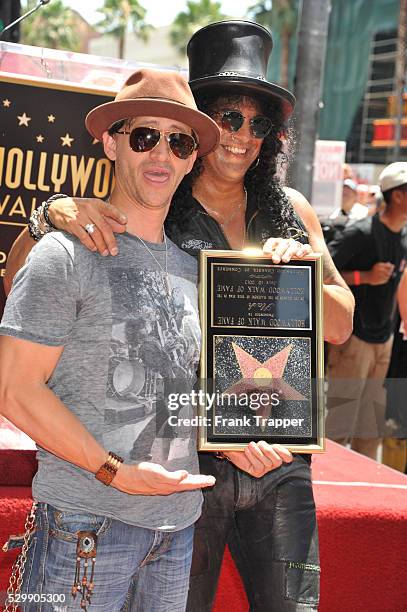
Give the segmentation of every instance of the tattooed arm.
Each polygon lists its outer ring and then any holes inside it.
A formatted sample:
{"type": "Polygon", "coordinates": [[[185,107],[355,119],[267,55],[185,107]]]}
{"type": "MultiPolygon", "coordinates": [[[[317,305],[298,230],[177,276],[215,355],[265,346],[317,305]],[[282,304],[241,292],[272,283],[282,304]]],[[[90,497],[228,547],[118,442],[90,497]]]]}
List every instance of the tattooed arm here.
{"type": "Polygon", "coordinates": [[[302,194],[295,190],[286,188],[286,192],[290,199],[297,213],[302,220],[309,234],[309,242],[313,251],[323,253],[324,325],[324,332],[325,340],[334,344],[340,344],[346,341],[352,332],[353,321],[354,301],[353,295],[343,278],[336,268],[326,245],[317,215],[314,210],[302,194]]]}

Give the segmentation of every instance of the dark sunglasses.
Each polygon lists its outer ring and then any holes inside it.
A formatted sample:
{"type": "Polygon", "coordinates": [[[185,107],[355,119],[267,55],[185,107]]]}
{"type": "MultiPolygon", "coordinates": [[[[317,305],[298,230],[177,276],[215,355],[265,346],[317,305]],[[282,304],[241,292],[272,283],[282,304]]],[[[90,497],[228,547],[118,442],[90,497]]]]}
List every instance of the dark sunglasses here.
{"type": "Polygon", "coordinates": [[[130,134],[129,141],[130,147],[134,152],[141,153],[150,151],[157,146],[160,141],[163,135],[168,143],[173,154],[180,159],[187,159],[198,148],[198,144],[193,136],[184,133],[172,132],[162,132],[156,128],[144,127],[137,127],[129,131],[117,131],[118,134],[130,134]]]}
{"type": "MultiPolygon", "coordinates": [[[[231,133],[239,131],[243,125],[244,121],[246,117],[239,111],[233,110],[225,110],[215,114],[220,117],[220,124],[222,128],[231,133]]],[[[272,128],[272,122],[270,118],[262,115],[258,115],[250,119],[249,123],[252,136],[256,138],[265,138],[270,132],[272,128]]]]}

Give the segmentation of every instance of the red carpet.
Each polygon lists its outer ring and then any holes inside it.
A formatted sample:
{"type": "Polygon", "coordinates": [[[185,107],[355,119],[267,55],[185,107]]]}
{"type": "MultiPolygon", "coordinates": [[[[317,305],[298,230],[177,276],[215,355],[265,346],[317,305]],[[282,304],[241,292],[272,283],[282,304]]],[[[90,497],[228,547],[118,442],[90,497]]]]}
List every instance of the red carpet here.
{"type": "MultiPolygon", "coordinates": [[[[328,441],[327,454],[314,457],[313,466],[314,490],[317,504],[321,554],[321,612],[401,612],[407,607],[407,477],[328,441]]],[[[5,542],[9,534],[17,534],[23,532],[24,518],[29,506],[30,482],[35,469],[35,459],[32,451],[0,450],[0,546],[5,542]]],[[[226,552],[214,612],[248,612],[248,606],[241,582],[228,553],[226,552]]],[[[15,552],[4,553],[0,551],[0,593],[5,591],[12,562],[16,556],[15,552]]]]}

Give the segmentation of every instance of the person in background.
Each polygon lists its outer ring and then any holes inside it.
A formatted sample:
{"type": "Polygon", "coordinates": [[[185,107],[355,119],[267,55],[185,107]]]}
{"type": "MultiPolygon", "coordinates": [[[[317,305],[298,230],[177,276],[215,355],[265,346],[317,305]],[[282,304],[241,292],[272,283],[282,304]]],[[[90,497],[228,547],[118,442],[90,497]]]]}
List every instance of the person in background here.
{"type": "MultiPolygon", "coordinates": [[[[377,200],[382,198],[380,189],[379,185],[359,184],[357,186],[357,203],[364,207],[359,209],[360,214],[359,218],[363,218],[368,215],[373,215],[378,212],[377,205],[377,200]]],[[[354,210],[357,212],[357,209],[354,210]]]]}
{"type": "Polygon", "coordinates": [[[342,234],[347,224],[355,220],[361,216],[366,216],[368,212],[368,208],[357,203],[357,185],[353,179],[347,178],[343,180],[342,199],[341,206],[336,208],[328,217],[321,217],[320,222],[325,241],[329,245],[333,240],[337,240],[342,234]]]}
{"type": "Polygon", "coordinates": [[[331,213],[330,218],[335,219],[342,216],[345,226],[348,222],[363,218],[368,215],[368,210],[367,206],[359,202],[358,196],[359,194],[358,188],[360,187],[351,179],[345,179],[343,183],[342,202],[341,207],[336,209],[331,213]]]}
{"type": "Polygon", "coordinates": [[[342,194],[342,199],[341,206],[334,209],[332,213],[330,214],[330,218],[334,219],[339,216],[343,216],[348,217],[351,210],[357,200],[357,195],[356,190],[357,186],[355,182],[351,179],[346,179],[343,181],[342,194]]]}
{"type": "Polygon", "coordinates": [[[380,440],[383,434],[385,402],[383,384],[389,364],[392,343],[393,313],[396,291],[406,263],[407,251],[407,162],[396,162],[386,167],[380,175],[380,186],[386,206],[382,213],[347,225],[341,235],[329,245],[333,260],[354,294],[356,306],[355,310],[353,334],[342,346],[329,346],[327,369],[328,381],[328,413],[326,423],[326,432],[329,437],[343,444],[351,443],[351,448],[376,460],[380,440]]]}
{"type": "Polygon", "coordinates": [[[342,167],[342,176],[343,180],[350,179],[355,182],[355,174],[352,168],[349,163],[344,163],[342,167]]]}
{"type": "Polygon", "coordinates": [[[384,464],[405,473],[407,468],[407,406],[406,402],[407,394],[407,270],[404,270],[397,292],[398,314],[396,318],[395,333],[389,367],[386,378],[385,387],[387,391],[386,402],[386,435],[383,440],[383,449],[382,460],[384,464]]]}

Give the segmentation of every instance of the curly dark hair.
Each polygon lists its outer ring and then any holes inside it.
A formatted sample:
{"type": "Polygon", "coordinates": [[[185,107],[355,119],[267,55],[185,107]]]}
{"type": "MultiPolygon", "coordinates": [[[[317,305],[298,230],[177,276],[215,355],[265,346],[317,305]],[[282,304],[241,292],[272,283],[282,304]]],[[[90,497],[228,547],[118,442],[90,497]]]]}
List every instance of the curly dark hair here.
{"type": "MultiPolygon", "coordinates": [[[[264,140],[259,156],[257,166],[247,171],[244,181],[245,186],[249,193],[256,198],[258,207],[267,212],[273,225],[278,230],[280,237],[290,237],[289,228],[293,226],[296,216],[292,205],[282,188],[276,176],[278,164],[283,158],[287,158],[287,154],[282,152],[283,146],[282,137],[287,136],[289,132],[284,120],[281,105],[278,101],[274,102],[257,97],[241,95],[221,95],[213,93],[195,99],[200,110],[213,117],[220,108],[236,104],[246,100],[253,100],[260,105],[261,112],[272,119],[272,128],[270,133],[264,140]]],[[[192,204],[191,199],[192,187],[202,171],[202,161],[198,158],[192,170],[183,180],[179,186],[173,198],[170,213],[171,221],[177,224],[180,229],[187,223],[192,204]]]]}

